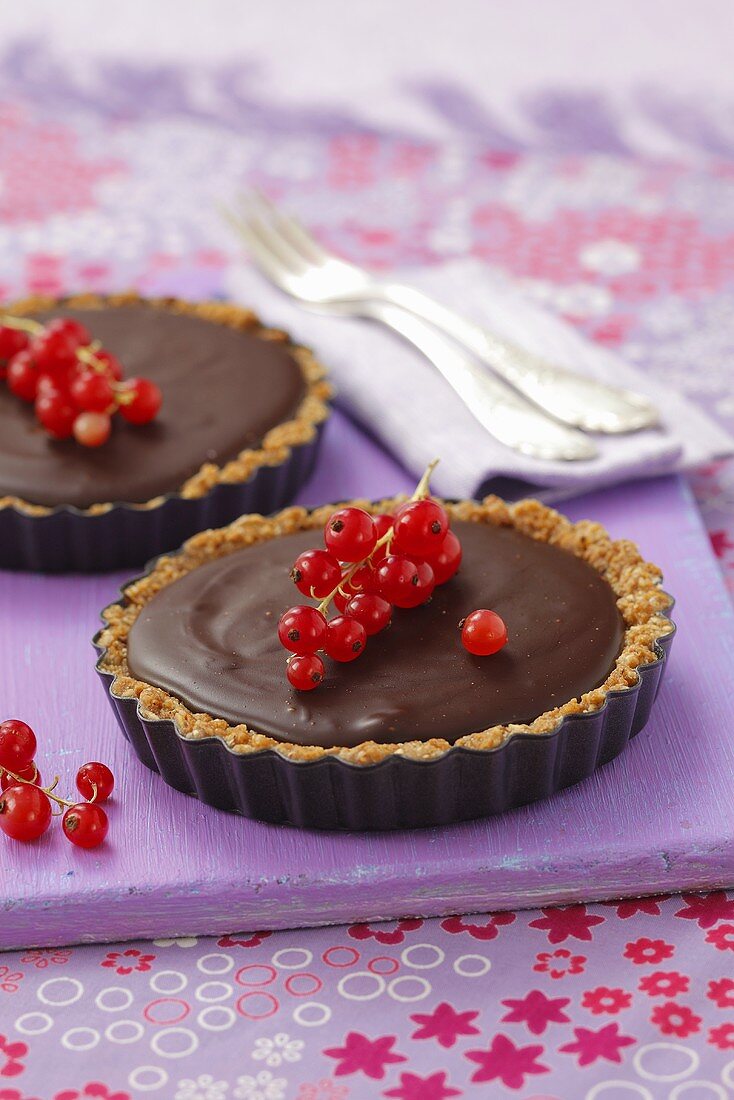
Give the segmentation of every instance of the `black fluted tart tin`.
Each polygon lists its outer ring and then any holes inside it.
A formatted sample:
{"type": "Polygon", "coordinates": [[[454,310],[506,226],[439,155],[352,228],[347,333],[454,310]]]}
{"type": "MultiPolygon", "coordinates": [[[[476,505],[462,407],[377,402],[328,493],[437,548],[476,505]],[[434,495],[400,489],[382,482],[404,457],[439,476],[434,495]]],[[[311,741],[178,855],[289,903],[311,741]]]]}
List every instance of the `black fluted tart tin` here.
{"type": "Polygon", "coordinates": [[[314,435],[310,441],[292,446],[286,459],[275,465],[259,465],[247,480],[229,483],[219,482],[201,497],[187,498],[178,493],[170,493],[151,505],[116,503],[97,513],[64,504],[37,515],[11,504],[0,508],[0,569],[53,573],[77,572],[94,573],[141,567],[152,558],[177,548],[190,536],[208,528],[224,526],[246,512],[268,513],[289,504],[311,475],[317,459],[325,422],[314,425],[314,435]]]}
{"type": "Polygon", "coordinates": [[[314,829],[359,831],[408,829],[450,824],[500,813],[546,797],[590,777],[601,766],[616,758],[647,723],[665,672],[675,631],[674,627],[655,642],[656,660],[638,668],[637,683],[624,689],[609,691],[603,705],[597,711],[565,716],[550,734],[515,733],[497,748],[485,750],[453,747],[437,758],[418,760],[394,754],[376,764],[358,765],[330,756],[307,762],[292,761],[273,748],[236,754],[218,736],[192,740],[181,736],[172,720],[144,718],[136,698],[115,696],[112,691],[113,674],[100,668],[104,655],[98,634],[93,641],[101,655],[96,668],[120,727],[141,762],[161,775],[167,784],[214,807],[262,821],[314,829]]]}

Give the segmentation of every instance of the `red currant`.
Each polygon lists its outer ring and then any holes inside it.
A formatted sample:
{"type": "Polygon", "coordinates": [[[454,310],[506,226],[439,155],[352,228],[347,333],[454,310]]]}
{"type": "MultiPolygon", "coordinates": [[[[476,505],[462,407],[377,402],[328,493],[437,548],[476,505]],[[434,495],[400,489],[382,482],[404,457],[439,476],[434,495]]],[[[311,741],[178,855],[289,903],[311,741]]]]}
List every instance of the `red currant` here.
{"type": "Polygon", "coordinates": [[[84,412],[77,415],[73,422],[72,428],[74,437],[81,445],[89,447],[97,447],[102,445],[108,440],[111,433],[112,425],[111,417],[106,412],[84,412]]]}
{"type": "Polygon", "coordinates": [[[374,593],[366,592],[355,595],[347,602],[344,610],[346,615],[360,623],[364,628],[368,637],[378,633],[389,625],[392,615],[392,605],[382,597],[374,593]]]}
{"type": "Polygon", "coordinates": [[[92,338],[89,332],[81,322],[70,317],[53,319],[47,326],[46,331],[52,331],[58,335],[63,335],[76,347],[85,346],[91,343],[92,338]]]}
{"type": "Polygon", "coordinates": [[[357,658],[363,652],[366,642],[366,631],[363,625],[354,618],[343,616],[338,616],[329,621],[324,648],[328,656],[339,662],[349,662],[357,658]]]}
{"type": "Polygon", "coordinates": [[[326,550],[314,549],[303,552],[296,560],[290,575],[297,587],[303,594],[312,598],[322,599],[332,592],[340,582],[342,574],[341,568],[336,558],[326,550]]]}
{"type": "Polygon", "coordinates": [[[507,630],[504,622],[496,612],[486,609],[479,609],[470,613],[460,624],[462,645],[471,653],[478,656],[486,656],[494,654],[504,647],[508,640],[507,630]]]}
{"type": "Polygon", "coordinates": [[[158,386],[150,380],[143,378],[132,378],[123,383],[120,387],[118,393],[121,398],[119,409],[121,416],[130,423],[137,425],[143,425],[153,420],[159,412],[162,402],[162,395],[158,386]]]}
{"type": "Polygon", "coordinates": [[[278,636],[281,643],[285,648],[299,655],[311,654],[322,648],[326,636],[327,624],[324,615],[316,609],[306,605],[289,608],[281,617],[278,626],[278,636]]]}
{"type": "Polygon", "coordinates": [[[114,381],[121,381],[124,373],[119,360],[113,355],[105,349],[99,349],[94,352],[96,365],[105,376],[114,381]]]}
{"type": "Polygon", "coordinates": [[[60,370],[65,370],[76,363],[79,342],[75,334],[67,325],[64,319],[56,319],[48,324],[42,332],[35,336],[30,345],[30,349],[40,371],[46,373],[54,374],[60,370]]]}
{"type": "Polygon", "coordinates": [[[435,585],[432,568],[426,563],[421,561],[416,562],[402,555],[390,554],[378,568],[379,594],[389,602],[401,608],[414,608],[427,601],[432,594],[435,585]]]}
{"type": "Polygon", "coordinates": [[[35,412],[38,420],[49,434],[55,439],[62,440],[71,436],[77,412],[73,404],[61,391],[54,393],[43,393],[36,398],[35,405],[35,412]]]}
{"type": "Polygon", "coordinates": [[[0,790],[4,791],[17,783],[19,779],[23,780],[28,783],[34,783],[40,786],[42,783],[41,774],[33,761],[24,768],[18,769],[16,773],[17,778],[12,777],[8,771],[0,771],[0,790]]]}
{"type": "Polygon", "coordinates": [[[110,381],[104,374],[90,370],[86,370],[76,376],[71,385],[71,395],[77,406],[84,411],[105,412],[113,405],[114,395],[110,381]]]}
{"type": "Polygon", "coordinates": [[[0,797],[0,828],[8,836],[14,839],[24,841],[35,840],[45,832],[51,821],[51,803],[46,793],[35,786],[27,784],[17,784],[8,788],[0,797]]]}
{"type": "Polygon", "coordinates": [[[391,546],[394,551],[420,558],[429,557],[439,549],[449,528],[449,520],[446,511],[434,501],[426,498],[409,502],[401,506],[397,511],[394,522],[394,536],[391,546]]]}
{"type": "Polygon", "coordinates": [[[99,846],[104,840],[108,831],[108,818],[103,808],[95,803],[84,802],[67,809],[62,818],[62,828],[65,835],[73,844],[86,849],[90,849],[99,846]]]}
{"type": "Polygon", "coordinates": [[[26,349],[16,354],[10,362],[7,369],[7,385],[11,392],[16,396],[27,402],[31,402],[35,399],[39,374],[36,364],[30,350],[26,349]]]}
{"type": "Polygon", "coordinates": [[[295,655],[288,660],[287,667],[287,677],[292,686],[300,691],[309,691],[317,688],[324,678],[325,668],[322,660],[316,653],[306,655],[295,655]]]}
{"type": "Polygon", "coordinates": [[[100,803],[106,801],[110,796],[114,788],[114,777],[112,772],[105,764],[95,761],[84,763],[79,769],[76,776],[76,785],[79,792],[85,799],[100,803]]]}
{"type": "Polygon", "coordinates": [[[37,750],[37,741],[33,730],[23,720],[9,719],[0,724],[0,767],[19,775],[22,770],[32,764],[37,750]]]}
{"type": "MultiPolygon", "coordinates": [[[[378,536],[378,541],[381,539],[392,529],[395,517],[389,514],[379,514],[372,517],[378,536]]],[[[371,560],[375,565],[386,557],[390,550],[389,544],[385,543],[373,552],[371,560]]]]}
{"type": "Polygon", "coordinates": [[[324,537],[327,548],[341,561],[350,562],[358,562],[368,557],[374,549],[377,538],[377,530],[371,516],[365,510],[355,507],[346,507],[333,513],[327,522],[324,533],[324,537]]]}
{"type": "Polygon", "coordinates": [[[17,329],[10,326],[0,326],[0,377],[4,376],[6,365],[15,355],[28,347],[29,341],[29,335],[21,329],[17,329]]]}
{"type": "Polygon", "coordinates": [[[366,564],[356,569],[349,580],[348,585],[344,586],[345,590],[353,593],[362,592],[376,592],[377,582],[376,570],[370,565],[366,564]]]}
{"type": "Polygon", "coordinates": [[[433,570],[436,585],[444,584],[458,571],[462,558],[462,549],[460,541],[453,531],[449,529],[438,551],[426,559],[433,570]]]}

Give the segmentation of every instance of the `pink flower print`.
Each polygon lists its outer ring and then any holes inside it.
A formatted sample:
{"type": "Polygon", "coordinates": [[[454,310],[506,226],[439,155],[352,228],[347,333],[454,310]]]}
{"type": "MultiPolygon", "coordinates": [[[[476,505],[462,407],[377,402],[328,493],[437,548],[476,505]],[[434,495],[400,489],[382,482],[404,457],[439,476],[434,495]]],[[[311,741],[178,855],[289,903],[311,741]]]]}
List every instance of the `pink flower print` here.
{"type": "Polygon", "coordinates": [[[536,957],[536,963],[533,968],[536,971],[549,973],[552,979],[559,979],[567,975],[572,975],[584,972],[587,957],[582,955],[574,955],[568,950],[563,947],[553,952],[541,952],[536,957]]]}
{"type": "Polygon", "coordinates": [[[570,998],[549,998],[539,990],[532,990],[523,999],[503,999],[502,1004],[511,1010],[502,1018],[502,1022],[511,1023],[525,1023],[532,1034],[541,1035],[551,1023],[565,1023],[570,1022],[570,1018],[563,1010],[570,1002],[570,998]]]}
{"type": "Polygon", "coordinates": [[[708,983],[707,993],[707,997],[715,1003],[720,1008],[734,1008],[734,980],[727,978],[723,978],[718,980],[713,980],[708,983]]]}
{"type": "Polygon", "coordinates": [[[577,1062],[580,1068],[592,1064],[601,1059],[618,1064],[622,1062],[621,1049],[637,1042],[633,1037],[620,1034],[618,1023],[612,1023],[596,1031],[582,1027],[574,1028],[575,1041],[562,1046],[558,1049],[563,1052],[577,1055],[577,1062]]]}
{"type": "Polygon", "coordinates": [[[28,1053],[28,1047],[25,1043],[17,1041],[11,1041],[4,1035],[0,1033],[0,1077],[13,1077],[22,1073],[26,1067],[20,1060],[28,1053]]]}
{"type": "Polygon", "coordinates": [[[674,997],[682,993],[687,993],[689,986],[689,978],[675,971],[668,972],[656,971],[640,979],[638,988],[649,996],[674,997]]]}
{"type": "Polygon", "coordinates": [[[500,912],[488,915],[488,919],[483,923],[468,921],[464,918],[459,916],[454,916],[447,918],[441,922],[441,928],[451,934],[468,933],[472,938],[482,941],[488,941],[497,937],[500,928],[512,924],[516,919],[516,914],[512,912],[500,912]]]}
{"type": "Polygon", "coordinates": [[[20,959],[21,963],[30,964],[39,969],[47,968],[50,965],[65,965],[71,957],[72,953],[71,949],[53,948],[43,948],[27,951],[20,959]]]}
{"type": "Polygon", "coordinates": [[[651,939],[641,936],[638,940],[629,942],[625,946],[624,957],[630,959],[635,965],[652,964],[657,964],[671,957],[675,950],[674,946],[661,939],[651,939]]]}
{"type": "Polygon", "coordinates": [[[323,1078],[316,1082],[301,1084],[295,1100],[346,1100],[350,1089],[345,1085],[337,1084],[327,1078],[323,1078]]]}
{"type": "Polygon", "coordinates": [[[488,1050],[476,1050],[467,1052],[465,1057],[479,1066],[470,1079],[476,1083],[498,1080],[508,1088],[520,1089],[525,1086],[525,1077],[549,1072],[549,1067],[537,1061],[544,1051],[543,1045],[516,1046],[512,1040],[500,1032],[494,1037],[488,1050]]]}
{"type": "Polygon", "coordinates": [[[399,1086],[385,1091],[383,1095],[398,1100],[449,1100],[449,1098],[461,1095],[461,1090],[446,1085],[446,1072],[436,1072],[427,1077],[420,1077],[412,1072],[401,1073],[399,1086]]]}
{"type": "Polygon", "coordinates": [[[406,932],[414,931],[422,927],[424,920],[416,918],[398,920],[391,930],[386,924],[374,929],[368,924],[356,924],[349,927],[348,932],[349,936],[358,940],[365,940],[371,938],[384,945],[397,945],[404,941],[406,932]]]}
{"type": "Polygon", "coordinates": [[[582,998],[582,1006],[590,1011],[593,1015],[610,1014],[616,1014],[622,1010],[629,1007],[632,1001],[632,995],[620,988],[612,988],[600,986],[592,990],[585,991],[582,998]]]}
{"type": "Polygon", "coordinates": [[[103,967],[114,969],[118,975],[128,975],[134,972],[145,972],[151,970],[151,964],[157,956],[150,954],[144,954],[136,949],[129,949],[122,952],[108,952],[100,964],[103,967]]]}
{"type": "Polygon", "coordinates": [[[660,903],[668,899],[669,895],[652,898],[629,899],[621,901],[608,901],[600,903],[606,906],[616,908],[618,918],[627,919],[642,914],[658,916],[661,912],[660,903]]]}
{"type": "Polygon", "coordinates": [[[717,558],[723,559],[732,551],[734,551],[734,542],[730,539],[727,531],[723,530],[718,530],[714,531],[709,531],[709,537],[715,554],[717,558]]]}
{"type": "Polygon", "coordinates": [[[685,1038],[701,1030],[702,1018],[694,1013],[689,1007],[670,1002],[654,1006],[650,1021],[665,1035],[670,1035],[685,1038]]]}
{"type": "Polygon", "coordinates": [[[217,946],[224,948],[232,948],[236,947],[247,948],[252,948],[260,945],[264,940],[272,935],[271,931],[266,932],[244,933],[236,933],[232,935],[225,935],[217,940],[217,946]]]}
{"type": "Polygon", "coordinates": [[[725,1023],[710,1029],[707,1042],[721,1050],[734,1050],[734,1023],[725,1023]]]}
{"type": "Polygon", "coordinates": [[[405,1057],[391,1050],[396,1041],[397,1036],[384,1036],[371,1041],[367,1036],[356,1032],[348,1032],[343,1047],[332,1047],[322,1051],[326,1056],[336,1059],[339,1063],[334,1072],[336,1077],[362,1072],[368,1077],[378,1080],[384,1078],[387,1065],[406,1061],[405,1057]]]}
{"type": "Polygon", "coordinates": [[[10,971],[9,966],[3,965],[0,968],[0,990],[7,993],[16,993],[24,976],[23,972],[10,971]]]}
{"type": "Polygon", "coordinates": [[[717,950],[727,950],[734,951],[734,924],[721,924],[716,927],[709,930],[706,934],[705,940],[715,946],[717,950]]]}
{"type": "Polygon", "coordinates": [[[33,1097],[23,1094],[18,1090],[14,1088],[8,1088],[0,1087],[0,1100],[39,1100],[39,1097],[33,1097]]]}
{"type": "Polygon", "coordinates": [[[695,920],[702,929],[712,928],[717,922],[724,920],[734,920],[734,900],[729,900],[725,892],[720,890],[705,894],[682,894],[682,900],[687,904],[684,908],[677,911],[674,916],[684,919],[695,920]]]}
{"type": "Polygon", "coordinates": [[[129,1093],[121,1091],[111,1091],[110,1087],[100,1082],[88,1082],[81,1090],[75,1089],[64,1090],[55,1095],[54,1100],[133,1100],[129,1093]]]}
{"type": "Polygon", "coordinates": [[[583,941],[592,941],[592,935],[591,928],[605,922],[604,917],[587,913],[586,905],[582,904],[555,908],[542,908],[543,917],[530,922],[529,927],[547,931],[549,943],[554,944],[561,943],[570,937],[583,941]]]}
{"type": "Polygon", "coordinates": [[[417,1014],[411,1015],[410,1019],[420,1026],[411,1036],[415,1040],[431,1039],[435,1038],[442,1047],[447,1048],[453,1047],[460,1037],[480,1034],[479,1029],[473,1025],[472,1021],[479,1015],[478,1011],[457,1012],[448,1002],[441,1002],[431,1014],[417,1014]]]}

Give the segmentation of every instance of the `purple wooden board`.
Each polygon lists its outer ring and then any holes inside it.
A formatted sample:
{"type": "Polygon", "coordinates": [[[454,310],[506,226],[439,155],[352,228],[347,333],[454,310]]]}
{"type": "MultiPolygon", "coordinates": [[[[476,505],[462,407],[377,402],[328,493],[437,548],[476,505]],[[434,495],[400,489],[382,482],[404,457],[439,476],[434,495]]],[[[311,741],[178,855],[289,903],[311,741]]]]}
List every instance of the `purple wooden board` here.
{"type": "MultiPolygon", "coordinates": [[[[0,575],[0,706],[4,716],[22,716],[36,728],[42,745],[38,760],[45,776],[59,771],[68,790],[79,763],[96,756],[110,763],[120,781],[107,845],[93,854],[73,849],[55,828],[34,846],[0,843],[1,947],[276,928],[544,904],[724,884],[734,882],[734,743],[729,699],[734,649],[734,614],[686,483],[671,478],[586,496],[567,505],[571,517],[589,516],[604,522],[615,535],[630,536],[666,570],[666,587],[676,595],[679,633],[654,718],[623,756],[585,783],[550,800],[503,816],[455,827],[400,834],[343,835],[307,833],[255,823],[218,812],[171,790],[137,761],[121,737],[95,675],[91,641],[100,608],[115,597],[120,578],[0,575]]],[[[302,498],[313,503],[362,493],[375,496],[409,488],[411,479],[344,420],[337,417],[328,430],[319,471],[302,498]]]]}

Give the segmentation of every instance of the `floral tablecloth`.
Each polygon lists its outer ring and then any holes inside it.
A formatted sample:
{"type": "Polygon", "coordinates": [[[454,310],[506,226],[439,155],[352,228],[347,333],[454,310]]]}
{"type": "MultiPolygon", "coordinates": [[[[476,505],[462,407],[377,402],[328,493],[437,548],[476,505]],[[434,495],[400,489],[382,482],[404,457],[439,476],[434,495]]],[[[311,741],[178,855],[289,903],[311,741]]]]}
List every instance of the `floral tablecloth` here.
{"type": "MultiPolygon", "coordinates": [[[[631,148],[611,113],[593,95],[536,95],[531,108],[542,142],[494,124],[470,97],[436,87],[416,90],[453,122],[454,138],[439,141],[303,104],[287,110],[242,84],[242,72],[134,62],[78,67],[44,41],[10,43],[0,61],[0,295],[138,286],[142,291],[218,294],[237,248],[216,216],[216,205],[250,180],[288,201],[336,250],[379,269],[472,253],[513,274],[531,295],[688,394],[734,428],[734,145],[727,130],[679,103],[647,99],[645,121],[679,140],[675,157],[650,160],[631,148]]],[[[734,895],[716,894],[310,931],[17,952],[0,958],[0,1100],[129,1100],[148,1095],[180,1100],[445,1100],[450,1097],[516,1095],[528,1100],[731,1097],[734,1093],[734,895]]],[[[734,591],[734,463],[697,471],[692,481],[718,557],[734,591]]]]}

